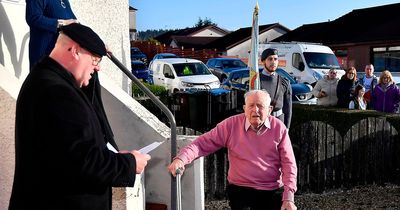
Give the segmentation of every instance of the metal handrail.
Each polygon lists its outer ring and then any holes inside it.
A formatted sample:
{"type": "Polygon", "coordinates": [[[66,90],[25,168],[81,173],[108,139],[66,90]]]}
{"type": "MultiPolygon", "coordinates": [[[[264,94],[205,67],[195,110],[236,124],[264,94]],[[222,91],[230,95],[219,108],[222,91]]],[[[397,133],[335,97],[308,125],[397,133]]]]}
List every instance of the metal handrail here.
{"type": "MultiPolygon", "coordinates": [[[[171,163],[177,152],[177,135],[176,122],[174,117],[170,110],[146,87],[118,60],[111,52],[107,52],[107,57],[124,73],[152,100],[152,102],[156,104],[163,112],[167,117],[170,123],[171,135],[171,163]]],[[[177,204],[177,199],[181,200],[180,195],[178,195],[176,180],[172,175],[171,177],[171,209],[178,209],[177,204]]]]}

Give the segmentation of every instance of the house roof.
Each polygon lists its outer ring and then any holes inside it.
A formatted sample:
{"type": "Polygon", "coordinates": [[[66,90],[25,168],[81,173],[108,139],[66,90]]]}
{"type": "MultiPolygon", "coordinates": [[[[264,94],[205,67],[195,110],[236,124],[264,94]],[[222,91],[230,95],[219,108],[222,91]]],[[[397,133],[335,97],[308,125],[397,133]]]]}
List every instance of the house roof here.
{"type": "MultiPolygon", "coordinates": [[[[211,48],[215,48],[219,50],[225,50],[233,47],[250,39],[251,39],[251,33],[252,27],[247,27],[245,28],[241,28],[214,41],[210,43],[207,47],[213,49],[211,48]]],[[[290,31],[289,29],[285,27],[278,23],[274,23],[272,24],[260,25],[259,28],[259,33],[261,34],[273,28],[278,27],[286,31],[290,31]]]]}
{"type": "Polygon", "coordinates": [[[191,37],[195,34],[208,29],[212,29],[217,31],[223,34],[227,34],[230,32],[226,30],[214,25],[207,25],[205,26],[193,27],[191,28],[179,29],[166,32],[158,36],[157,36],[153,38],[157,40],[160,42],[165,44],[169,44],[172,40],[173,35],[174,37],[181,36],[181,37],[186,36],[191,37]]]}
{"type": "Polygon", "coordinates": [[[354,10],[340,17],[334,21],[303,25],[273,40],[274,41],[294,41],[317,42],[328,44],[360,43],[364,42],[400,40],[400,3],[360,9],[354,10]]]}
{"type": "Polygon", "coordinates": [[[188,48],[203,49],[205,45],[221,37],[199,37],[181,36],[172,36],[170,41],[174,41],[180,45],[178,46],[183,46],[184,48],[188,48]]]}

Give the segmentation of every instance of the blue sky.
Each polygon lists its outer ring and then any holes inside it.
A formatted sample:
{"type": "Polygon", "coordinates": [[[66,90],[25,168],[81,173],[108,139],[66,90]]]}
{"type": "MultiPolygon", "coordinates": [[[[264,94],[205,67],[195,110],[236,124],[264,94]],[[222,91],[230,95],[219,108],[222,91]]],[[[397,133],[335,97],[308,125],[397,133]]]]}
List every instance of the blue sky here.
{"type": "MultiPolygon", "coordinates": [[[[252,14],[257,0],[135,0],[129,0],[130,6],[138,9],[136,18],[137,28],[140,32],[149,29],[173,29],[191,27],[195,25],[199,18],[209,18],[220,27],[230,30],[236,30],[240,28],[251,26],[252,18],[252,14]]],[[[324,0],[259,0],[259,24],[262,25],[278,22],[292,30],[304,24],[323,22],[335,19],[350,12],[355,9],[377,6],[400,2],[395,0],[332,0],[328,1],[324,0]]]]}

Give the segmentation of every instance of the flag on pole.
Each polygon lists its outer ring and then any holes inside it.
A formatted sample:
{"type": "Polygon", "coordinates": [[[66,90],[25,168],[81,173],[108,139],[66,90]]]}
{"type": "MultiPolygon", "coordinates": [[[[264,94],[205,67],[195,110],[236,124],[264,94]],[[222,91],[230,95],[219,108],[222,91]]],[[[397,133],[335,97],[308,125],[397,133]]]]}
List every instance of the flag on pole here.
{"type": "Polygon", "coordinates": [[[253,15],[252,28],[251,44],[250,53],[248,61],[248,66],[250,71],[249,82],[249,90],[256,90],[260,89],[259,69],[258,66],[258,57],[259,37],[258,14],[259,7],[258,6],[258,0],[257,2],[254,11],[253,15]]]}

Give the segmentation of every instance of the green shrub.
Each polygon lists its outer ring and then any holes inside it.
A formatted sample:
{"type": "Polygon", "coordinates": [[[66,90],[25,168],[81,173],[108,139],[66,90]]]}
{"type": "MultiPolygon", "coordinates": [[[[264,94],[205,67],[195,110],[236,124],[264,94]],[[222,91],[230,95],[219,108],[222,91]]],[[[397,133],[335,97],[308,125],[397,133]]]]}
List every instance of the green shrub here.
{"type": "MultiPolygon", "coordinates": [[[[165,87],[157,85],[150,84],[148,83],[141,83],[145,86],[155,95],[160,97],[166,95],[168,95],[168,92],[165,87]]],[[[132,84],[132,93],[134,97],[141,97],[145,96],[145,94],[136,84],[132,84]]]]}
{"type": "MultiPolygon", "coordinates": [[[[132,96],[140,103],[150,111],[154,113],[153,111],[155,110],[159,110],[159,109],[150,99],[136,84],[132,84],[132,96]]],[[[168,105],[168,91],[165,87],[157,85],[155,85],[147,83],[141,83],[145,86],[157,97],[158,97],[160,101],[166,105],[168,105]]]]}
{"type": "Polygon", "coordinates": [[[341,135],[345,135],[348,130],[357,122],[363,119],[370,117],[381,117],[386,118],[387,121],[391,123],[392,126],[396,128],[397,131],[400,131],[400,114],[386,113],[380,112],[373,110],[352,110],[340,108],[319,106],[317,105],[312,105],[294,104],[292,116],[291,127],[301,124],[305,122],[314,121],[320,121],[325,122],[331,125],[337,129],[341,135]]]}

